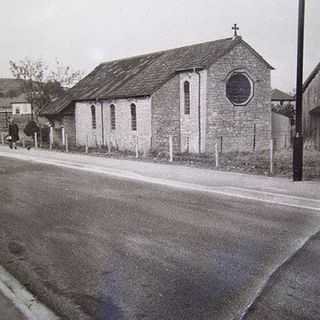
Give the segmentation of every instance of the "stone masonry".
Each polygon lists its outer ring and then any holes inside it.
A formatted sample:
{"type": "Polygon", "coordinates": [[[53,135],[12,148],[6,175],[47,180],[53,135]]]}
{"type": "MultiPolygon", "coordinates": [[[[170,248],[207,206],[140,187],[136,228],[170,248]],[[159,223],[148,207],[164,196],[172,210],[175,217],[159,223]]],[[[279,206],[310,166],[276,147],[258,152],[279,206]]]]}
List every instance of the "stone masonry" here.
{"type": "Polygon", "coordinates": [[[213,153],[215,148],[215,144],[219,142],[219,150],[221,147],[221,136],[224,151],[233,150],[251,151],[253,144],[254,123],[256,126],[256,146],[257,150],[267,149],[269,145],[271,137],[271,90],[270,69],[259,59],[243,44],[239,44],[229,53],[209,68],[208,75],[207,137],[206,146],[206,152],[213,153]],[[235,106],[230,102],[226,96],[226,80],[229,74],[236,70],[243,71],[247,73],[253,82],[254,88],[254,93],[253,97],[249,103],[243,106],[235,106]]]}
{"type": "Polygon", "coordinates": [[[173,135],[173,146],[174,152],[180,152],[180,94],[179,90],[180,82],[179,75],[176,76],[163,85],[161,88],[152,95],[152,141],[152,149],[160,151],[169,151],[169,135],[173,135]]]}
{"type": "Polygon", "coordinates": [[[160,52],[101,64],[89,75],[77,84],[69,95],[54,102],[42,112],[48,116],[60,114],[61,124],[70,138],[69,142],[83,146],[87,144],[91,147],[107,146],[122,151],[135,151],[137,145],[140,152],[146,153],[150,150],[169,153],[169,136],[173,137],[173,153],[189,152],[194,153],[214,153],[217,142],[221,151],[245,151],[260,150],[268,149],[271,141],[271,66],[243,40],[239,36],[160,52]],[[185,101],[184,84],[187,80],[190,87],[190,113],[185,111],[185,101]],[[239,105],[233,104],[227,97],[226,89],[229,78],[235,74],[228,89],[234,99],[240,99],[239,105]],[[136,105],[137,130],[132,129],[131,103],[136,105]],[[111,129],[111,105],[115,105],[116,127],[111,129]],[[70,106],[74,106],[74,113],[61,116],[61,112],[70,106]],[[95,111],[94,122],[91,110],[93,106],[95,111]],[[246,103],[244,99],[250,94],[250,98],[246,103]]]}
{"type": "Polygon", "coordinates": [[[303,125],[304,135],[305,141],[311,140],[312,144],[316,149],[320,150],[320,73],[319,71],[309,84],[305,90],[303,96],[303,125]]]}
{"type": "Polygon", "coordinates": [[[85,145],[87,142],[89,147],[103,146],[107,146],[112,149],[117,149],[123,151],[130,151],[135,152],[137,142],[139,152],[146,152],[150,149],[151,139],[151,108],[150,97],[136,99],[120,99],[98,102],[77,102],[75,110],[76,140],[77,145],[85,145]],[[136,108],[137,126],[137,130],[132,130],[131,123],[131,104],[135,104],[136,108]],[[91,106],[95,106],[96,110],[96,128],[92,128],[91,106]],[[111,105],[115,105],[115,129],[111,129],[111,105]]]}

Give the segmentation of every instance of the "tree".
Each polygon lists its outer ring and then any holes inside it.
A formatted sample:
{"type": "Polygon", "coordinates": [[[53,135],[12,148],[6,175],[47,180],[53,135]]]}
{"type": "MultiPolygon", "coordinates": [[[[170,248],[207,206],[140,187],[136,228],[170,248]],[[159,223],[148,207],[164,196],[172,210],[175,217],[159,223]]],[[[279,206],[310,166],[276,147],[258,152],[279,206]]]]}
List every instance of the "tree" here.
{"type": "Polygon", "coordinates": [[[63,65],[59,60],[56,60],[54,67],[50,69],[49,65],[40,59],[35,59],[25,58],[17,62],[10,60],[9,63],[11,72],[15,78],[24,80],[22,89],[26,96],[27,100],[31,105],[32,115],[37,117],[39,110],[53,100],[61,95],[70,87],[80,80],[83,74],[81,71],[75,71],[72,67],[63,65]]]}

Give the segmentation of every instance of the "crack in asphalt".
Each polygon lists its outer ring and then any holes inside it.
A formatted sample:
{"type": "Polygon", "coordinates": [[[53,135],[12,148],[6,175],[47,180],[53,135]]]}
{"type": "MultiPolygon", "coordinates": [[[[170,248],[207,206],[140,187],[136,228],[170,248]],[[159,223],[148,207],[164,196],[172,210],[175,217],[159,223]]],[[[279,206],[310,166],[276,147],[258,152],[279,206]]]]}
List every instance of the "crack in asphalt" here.
{"type": "MultiPolygon", "coordinates": [[[[254,306],[261,296],[263,296],[265,290],[268,286],[273,280],[276,274],[290,262],[301,250],[305,248],[312,238],[317,235],[320,231],[320,229],[313,233],[304,240],[300,244],[295,251],[288,256],[272,270],[272,271],[262,283],[251,300],[247,305],[242,312],[240,317],[239,320],[245,320],[245,318],[250,312],[250,311],[254,306]]],[[[233,318],[233,320],[235,320],[238,318],[233,318]]]]}

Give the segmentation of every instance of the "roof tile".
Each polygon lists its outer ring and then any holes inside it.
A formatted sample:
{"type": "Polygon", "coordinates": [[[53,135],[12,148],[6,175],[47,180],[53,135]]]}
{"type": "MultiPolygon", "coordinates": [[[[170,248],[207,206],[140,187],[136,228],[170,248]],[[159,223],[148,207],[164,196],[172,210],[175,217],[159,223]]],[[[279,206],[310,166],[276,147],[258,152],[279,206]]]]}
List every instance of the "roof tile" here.
{"type": "Polygon", "coordinates": [[[88,75],[67,92],[63,97],[52,102],[41,110],[41,115],[54,115],[61,112],[75,101],[87,100],[104,99],[126,98],[151,95],[175,74],[179,70],[197,67],[207,68],[230,51],[241,42],[245,44],[257,57],[265,62],[269,68],[272,68],[263,58],[239,37],[237,39],[229,38],[163,51],[143,55],[109,62],[101,64],[97,67],[88,75]]]}

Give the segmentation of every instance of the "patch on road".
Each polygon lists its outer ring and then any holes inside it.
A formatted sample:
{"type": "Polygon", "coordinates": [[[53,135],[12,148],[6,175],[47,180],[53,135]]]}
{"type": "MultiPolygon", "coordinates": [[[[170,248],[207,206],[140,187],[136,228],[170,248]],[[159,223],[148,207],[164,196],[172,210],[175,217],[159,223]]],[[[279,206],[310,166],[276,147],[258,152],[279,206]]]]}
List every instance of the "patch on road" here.
{"type": "Polygon", "coordinates": [[[111,297],[105,297],[104,299],[95,297],[95,296],[84,294],[72,294],[72,298],[77,304],[81,306],[82,310],[87,314],[93,317],[98,320],[110,319],[115,320],[120,320],[124,319],[123,313],[120,307],[119,307],[112,301],[111,297]]]}
{"type": "Polygon", "coordinates": [[[10,252],[11,253],[16,256],[23,256],[25,254],[26,250],[24,244],[18,241],[10,241],[8,244],[8,248],[10,252]]]}

